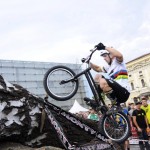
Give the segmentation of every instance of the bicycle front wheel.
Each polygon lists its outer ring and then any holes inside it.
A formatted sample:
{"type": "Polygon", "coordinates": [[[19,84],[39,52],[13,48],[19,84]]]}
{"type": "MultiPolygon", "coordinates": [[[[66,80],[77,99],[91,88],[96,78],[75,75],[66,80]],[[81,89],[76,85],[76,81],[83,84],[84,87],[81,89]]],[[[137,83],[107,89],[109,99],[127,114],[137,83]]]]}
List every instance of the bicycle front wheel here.
{"type": "Polygon", "coordinates": [[[51,68],[46,72],[43,82],[45,90],[49,96],[56,100],[61,101],[69,100],[71,98],[75,95],[78,89],[78,84],[79,84],[77,79],[73,79],[75,75],[74,71],[69,68],[65,66],[56,66],[51,68]],[[62,81],[66,81],[70,81],[62,84],[62,81]],[[72,79],[74,80],[71,80],[72,79]]]}
{"type": "Polygon", "coordinates": [[[99,125],[100,132],[102,132],[104,134],[110,139],[116,142],[121,143],[128,139],[131,130],[130,129],[130,123],[128,117],[122,112],[116,112],[118,113],[113,113],[109,115],[103,115],[100,120],[99,125]]]}

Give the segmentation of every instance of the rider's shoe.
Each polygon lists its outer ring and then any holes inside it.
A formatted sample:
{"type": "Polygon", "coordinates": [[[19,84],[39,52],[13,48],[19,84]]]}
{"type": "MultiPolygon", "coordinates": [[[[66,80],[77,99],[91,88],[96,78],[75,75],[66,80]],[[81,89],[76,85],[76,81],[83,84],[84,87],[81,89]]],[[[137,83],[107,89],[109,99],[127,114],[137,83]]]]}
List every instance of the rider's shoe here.
{"type": "Polygon", "coordinates": [[[117,102],[117,99],[113,91],[108,92],[110,93],[106,93],[106,95],[110,100],[112,105],[112,109],[111,107],[107,112],[107,114],[110,114],[115,113],[121,111],[122,111],[122,109],[120,105],[121,104],[117,102]]]}
{"type": "Polygon", "coordinates": [[[88,106],[95,107],[93,108],[97,107],[97,105],[96,101],[87,97],[84,97],[84,100],[88,106]]]}
{"type": "Polygon", "coordinates": [[[113,92],[113,91],[108,92],[110,93],[106,93],[107,98],[111,100],[111,101],[115,101],[117,99],[114,93],[113,92]]]}
{"type": "Polygon", "coordinates": [[[112,106],[116,105],[114,106],[119,106],[121,105],[117,103],[116,99],[112,100],[111,101],[112,106]]]}

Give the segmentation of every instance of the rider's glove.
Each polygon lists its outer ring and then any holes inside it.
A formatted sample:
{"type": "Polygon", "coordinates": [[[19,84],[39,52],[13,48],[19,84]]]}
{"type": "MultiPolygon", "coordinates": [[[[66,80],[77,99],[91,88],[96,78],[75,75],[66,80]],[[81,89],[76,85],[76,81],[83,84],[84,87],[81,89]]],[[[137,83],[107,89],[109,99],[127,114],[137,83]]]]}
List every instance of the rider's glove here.
{"type": "Polygon", "coordinates": [[[95,48],[97,48],[97,50],[101,50],[105,49],[106,46],[103,45],[103,43],[99,43],[98,45],[95,45],[95,48]]]}

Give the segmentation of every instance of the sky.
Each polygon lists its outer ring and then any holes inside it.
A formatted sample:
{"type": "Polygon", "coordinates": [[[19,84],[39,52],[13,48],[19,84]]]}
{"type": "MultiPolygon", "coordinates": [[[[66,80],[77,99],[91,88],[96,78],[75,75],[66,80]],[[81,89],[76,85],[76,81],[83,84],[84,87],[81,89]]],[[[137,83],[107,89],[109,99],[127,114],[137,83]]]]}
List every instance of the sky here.
{"type": "MultiPolygon", "coordinates": [[[[0,59],[7,60],[14,60],[33,61],[48,62],[71,63],[81,63],[80,59],[89,55],[89,50],[91,49],[100,42],[107,46],[112,46],[121,52],[124,56],[125,63],[136,58],[150,52],[150,0],[73,0],[0,0],[0,59]]],[[[96,52],[91,60],[96,63],[104,63],[98,52],[96,52]]]]}

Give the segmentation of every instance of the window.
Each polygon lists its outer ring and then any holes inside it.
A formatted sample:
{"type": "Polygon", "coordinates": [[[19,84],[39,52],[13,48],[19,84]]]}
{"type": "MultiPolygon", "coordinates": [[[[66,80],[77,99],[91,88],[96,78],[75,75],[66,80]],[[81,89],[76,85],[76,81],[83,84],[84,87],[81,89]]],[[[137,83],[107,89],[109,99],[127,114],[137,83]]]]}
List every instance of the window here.
{"type": "Polygon", "coordinates": [[[138,76],[143,77],[142,73],[141,75],[138,76]]]}
{"type": "Polygon", "coordinates": [[[143,77],[142,71],[139,71],[139,76],[142,77],[143,77]]]}
{"type": "Polygon", "coordinates": [[[142,87],[145,87],[145,83],[144,79],[141,79],[142,87]]]}
{"type": "Polygon", "coordinates": [[[134,89],[134,85],[131,81],[131,89],[134,90],[135,88],[134,89]]]}
{"type": "Polygon", "coordinates": [[[131,74],[128,76],[131,77],[131,74]]]}

